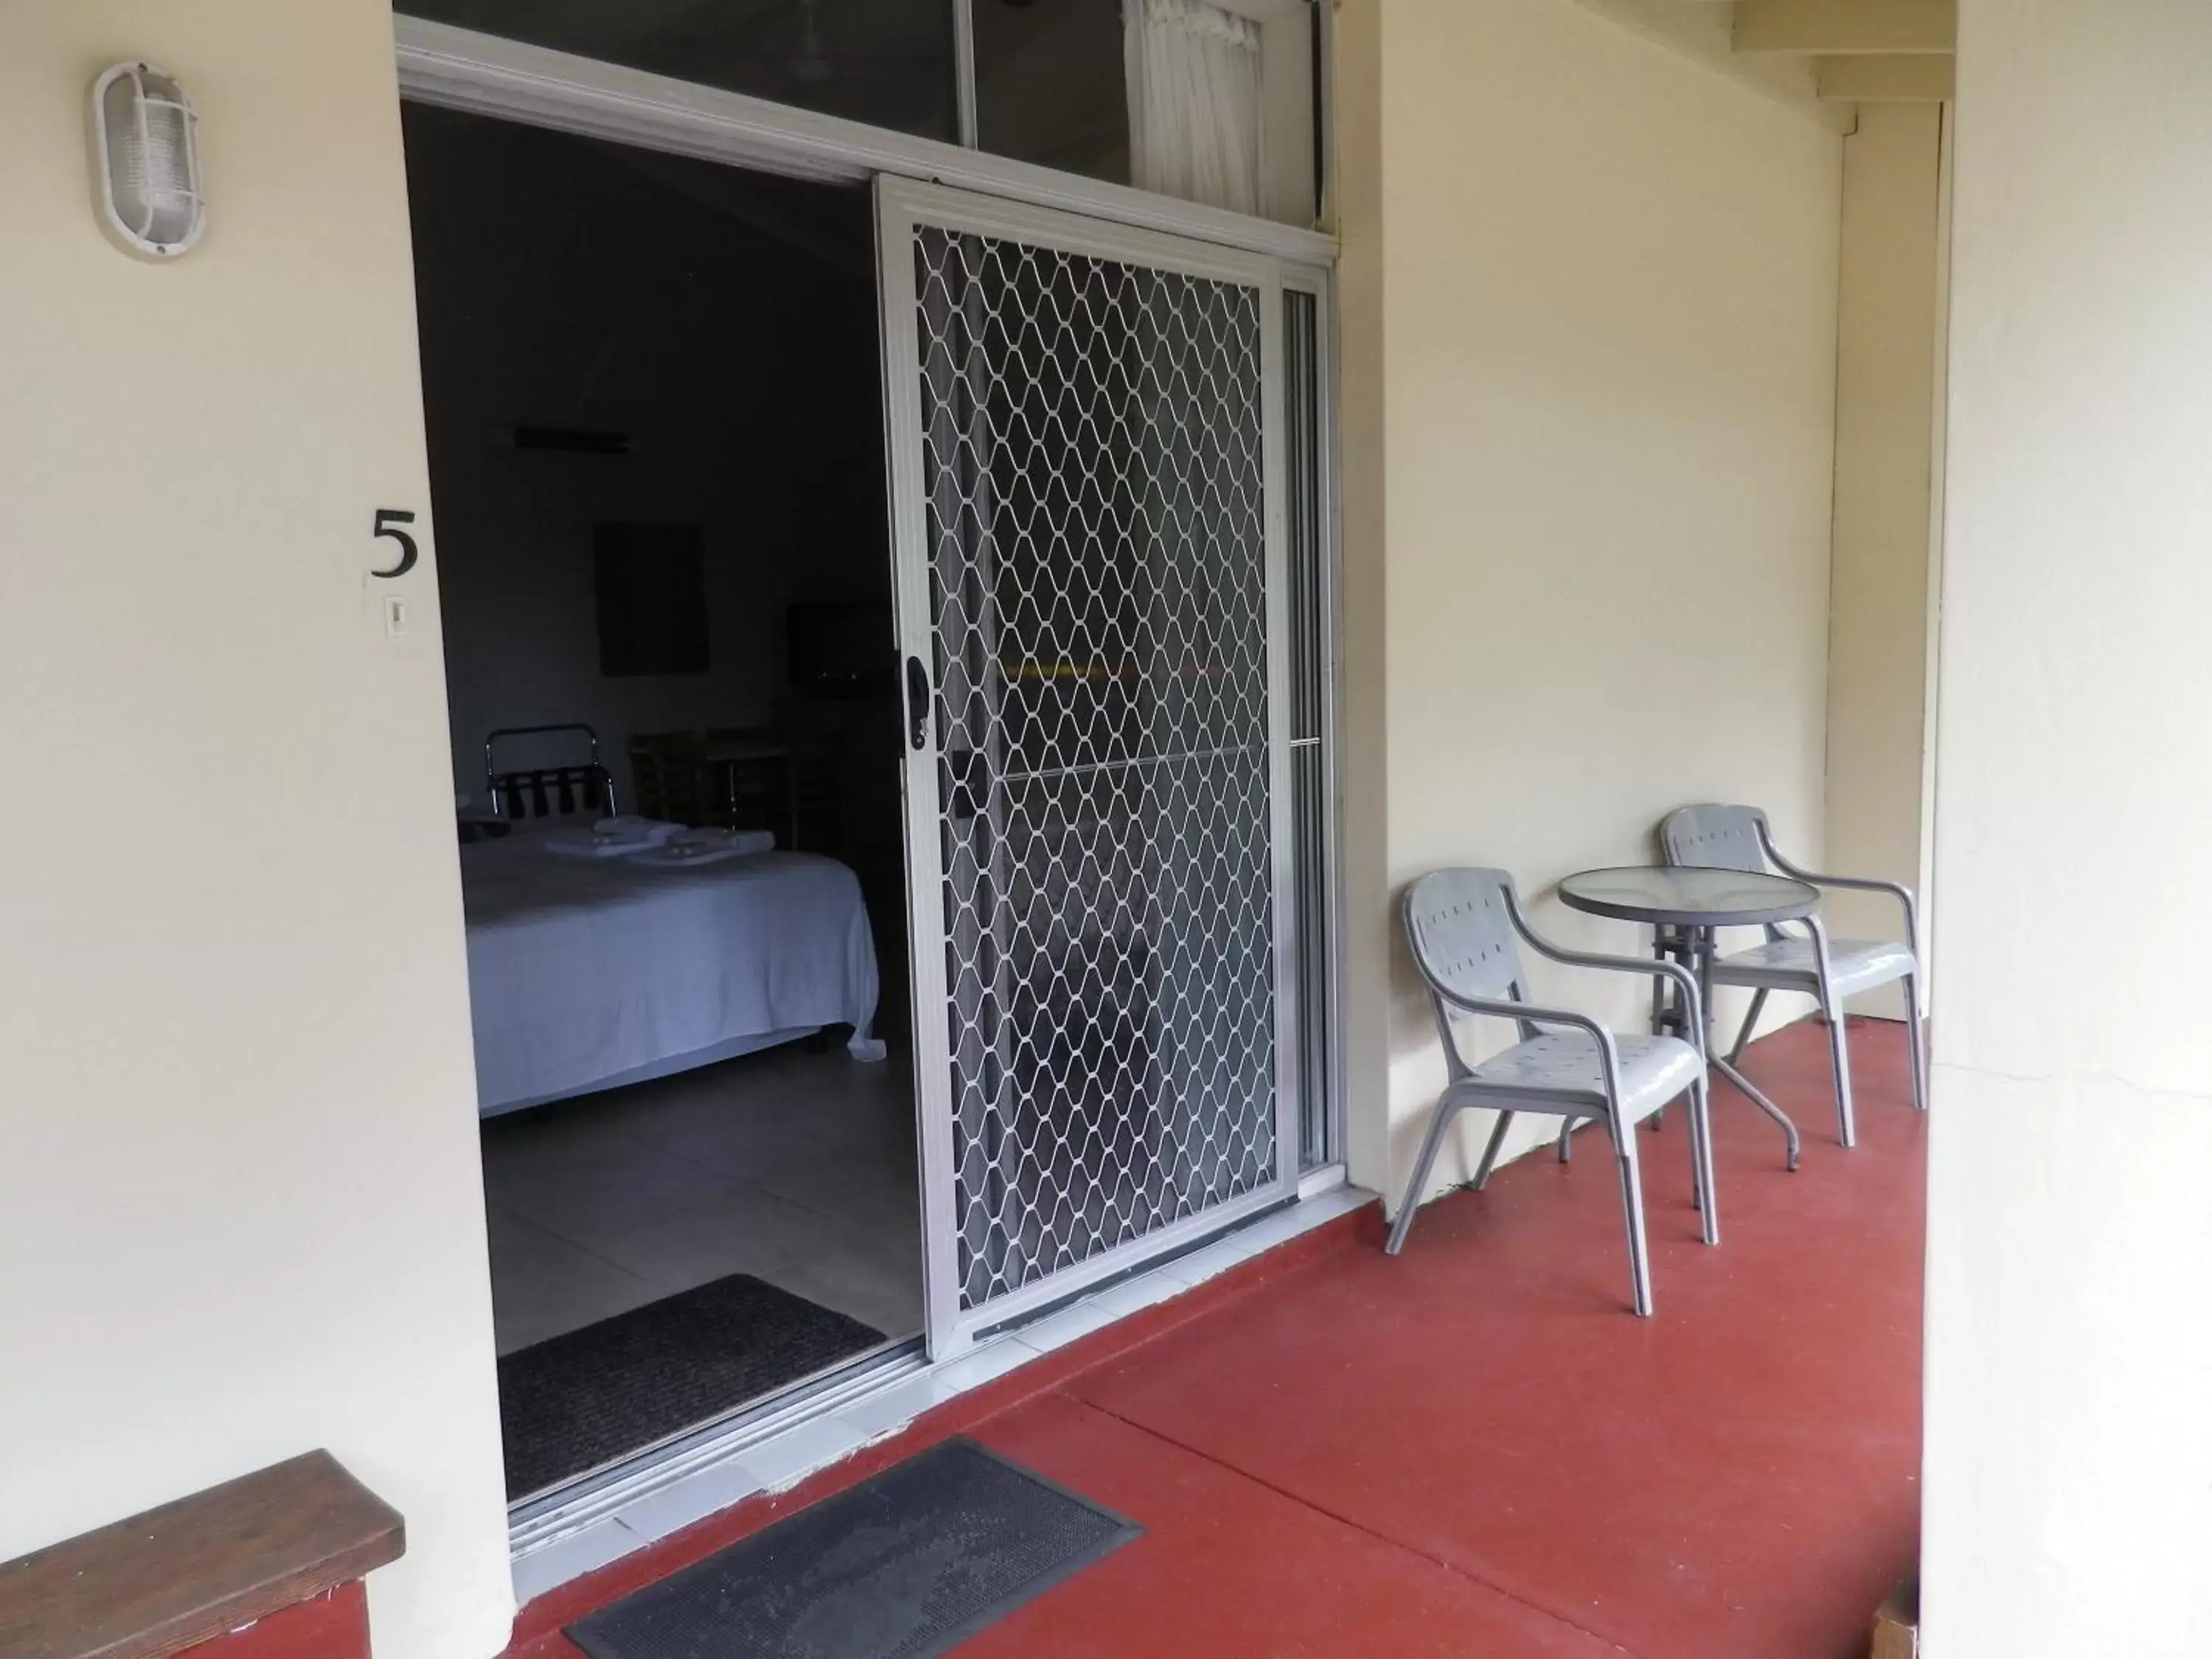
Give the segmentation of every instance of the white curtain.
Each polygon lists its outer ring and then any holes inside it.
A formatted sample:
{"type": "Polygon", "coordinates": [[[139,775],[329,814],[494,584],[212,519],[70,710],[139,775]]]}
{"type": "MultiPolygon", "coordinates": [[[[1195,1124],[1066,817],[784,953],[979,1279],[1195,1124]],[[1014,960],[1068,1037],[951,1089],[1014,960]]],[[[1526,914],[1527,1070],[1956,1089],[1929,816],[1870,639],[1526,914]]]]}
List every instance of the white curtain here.
{"type": "Polygon", "coordinates": [[[1262,212],[1261,25],[1206,0],[1123,0],[1126,73],[1130,116],[1132,182],[1139,188],[1255,215],[1262,212]]]}

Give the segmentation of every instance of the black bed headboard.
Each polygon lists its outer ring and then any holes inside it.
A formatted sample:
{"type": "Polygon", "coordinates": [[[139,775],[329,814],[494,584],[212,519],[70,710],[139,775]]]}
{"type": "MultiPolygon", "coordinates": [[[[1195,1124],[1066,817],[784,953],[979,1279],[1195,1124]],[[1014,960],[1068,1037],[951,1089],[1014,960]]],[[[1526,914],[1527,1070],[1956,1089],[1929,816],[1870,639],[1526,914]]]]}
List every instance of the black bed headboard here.
{"type": "Polygon", "coordinates": [[[611,775],[599,760],[598,738],[592,726],[581,723],[560,723],[515,728],[500,728],[489,733],[484,743],[484,769],[489,803],[494,813],[510,820],[591,813],[594,816],[613,816],[620,811],[611,775]],[[547,767],[499,769],[495,750],[501,740],[559,733],[580,733],[589,745],[587,760],[547,767]]]}

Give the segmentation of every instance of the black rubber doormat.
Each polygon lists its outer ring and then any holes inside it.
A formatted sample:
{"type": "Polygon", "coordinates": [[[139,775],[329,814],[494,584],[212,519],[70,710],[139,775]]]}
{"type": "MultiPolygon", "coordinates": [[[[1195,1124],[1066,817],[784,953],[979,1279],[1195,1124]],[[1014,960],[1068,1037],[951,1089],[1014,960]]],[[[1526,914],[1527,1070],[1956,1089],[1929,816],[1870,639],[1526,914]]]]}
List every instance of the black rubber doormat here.
{"type": "Polygon", "coordinates": [[[596,1659],[930,1659],[1141,1534],[1138,1525],[969,1440],[956,1437],[805,1510],[568,1627],[568,1635],[596,1659]]]}
{"type": "Polygon", "coordinates": [[[717,1416],[886,1341],[883,1332],[747,1274],[726,1277],[515,1352],[497,1362],[507,1492],[511,1501],[557,1484],[717,1416]]]}

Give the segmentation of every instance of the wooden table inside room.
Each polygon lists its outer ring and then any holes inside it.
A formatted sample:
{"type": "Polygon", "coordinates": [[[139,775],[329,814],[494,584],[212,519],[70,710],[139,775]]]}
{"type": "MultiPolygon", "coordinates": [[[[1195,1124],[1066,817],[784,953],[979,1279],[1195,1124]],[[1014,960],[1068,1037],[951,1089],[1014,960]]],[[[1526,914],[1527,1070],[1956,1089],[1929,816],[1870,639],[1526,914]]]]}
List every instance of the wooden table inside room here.
{"type": "Polygon", "coordinates": [[[702,753],[708,766],[725,767],[756,762],[787,762],[792,752],[789,744],[780,738],[745,737],[708,738],[702,753]]]}
{"type": "Polygon", "coordinates": [[[627,745],[636,788],[635,809],[648,817],[732,828],[770,830],[783,848],[837,851],[839,799],[838,744],[835,734],[796,733],[773,727],[732,727],[636,734],[627,745]]]}
{"type": "Polygon", "coordinates": [[[798,806],[791,745],[770,735],[708,733],[702,757],[708,776],[710,804],[733,827],[756,827],[739,821],[755,815],[768,818],[783,846],[791,848],[797,839],[798,806]]]}

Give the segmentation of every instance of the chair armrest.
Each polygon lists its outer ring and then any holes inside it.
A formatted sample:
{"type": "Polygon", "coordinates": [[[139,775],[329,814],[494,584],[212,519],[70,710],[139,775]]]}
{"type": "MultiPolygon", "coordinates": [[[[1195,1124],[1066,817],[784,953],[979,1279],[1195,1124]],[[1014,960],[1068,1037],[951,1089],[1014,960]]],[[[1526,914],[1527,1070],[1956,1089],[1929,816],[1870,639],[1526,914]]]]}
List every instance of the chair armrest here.
{"type": "Polygon", "coordinates": [[[1704,1024],[1698,983],[1694,975],[1679,963],[1656,958],[1649,959],[1576,951],[1555,944],[1536,933],[1520,909],[1517,900],[1509,896],[1509,915],[1522,939],[1540,955],[1565,965],[1598,970],[1629,973],[1670,980],[1683,996],[1693,1045],[1703,1057],[1704,1024]]]}
{"type": "Polygon", "coordinates": [[[1468,998],[1431,984],[1431,993],[1457,1012],[1495,1017],[1541,1024],[1561,1024],[1582,1030],[1608,1042],[1611,1033],[1595,1018],[1575,1012],[1509,1000],[1468,998]]]}
{"type": "MultiPolygon", "coordinates": [[[[1430,991],[1440,1004],[1462,1012],[1499,1017],[1528,1024],[1562,1025],[1588,1032],[1596,1042],[1600,1049],[1601,1072],[1612,1097],[1618,1100],[1620,1069],[1617,1048],[1611,1031],[1594,1018],[1576,1012],[1511,1000],[1463,997],[1431,983],[1430,991]]],[[[1447,1033],[1445,1038],[1455,1062],[1464,1067],[1455,1041],[1447,1033]]]]}
{"type": "Polygon", "coordinates": [[[1759,833],[1767,855],[1785,875],[1817,887],[1887,893],[1899,902],[1904,914],[1907,945],[1917,958],[1919,953],[1916,900],[1912,890],[1901,884],[1881,879],[1828,874],[1807,870],[1789,860],[1776,845],[1763,817],[1759,821],[1759,833]]]}

